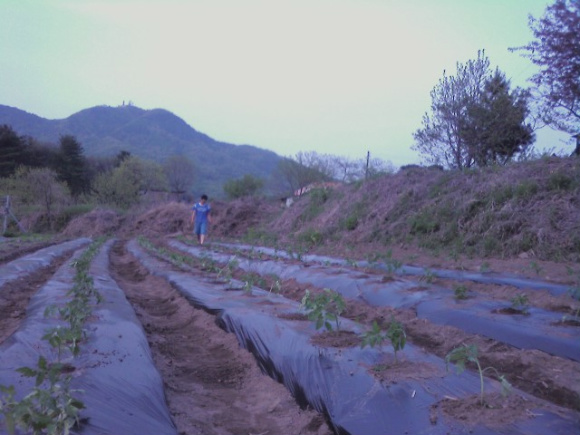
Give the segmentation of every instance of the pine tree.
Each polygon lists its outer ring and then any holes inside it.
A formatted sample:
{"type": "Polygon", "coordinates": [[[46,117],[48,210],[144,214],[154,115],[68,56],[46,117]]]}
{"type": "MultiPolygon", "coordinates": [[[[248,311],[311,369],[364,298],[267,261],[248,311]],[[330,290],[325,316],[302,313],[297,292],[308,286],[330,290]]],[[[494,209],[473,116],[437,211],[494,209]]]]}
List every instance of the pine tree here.
{"type": "Polygon", "coordinates": [[[65,182],[69,188],[74,198],[88,190],[88,172],[87,161],[84,155],[84,151],[81,145],[73,135],[66,135],[60,137],[60,152],[57,167],[57,171],[60,180],[65,182]]]}

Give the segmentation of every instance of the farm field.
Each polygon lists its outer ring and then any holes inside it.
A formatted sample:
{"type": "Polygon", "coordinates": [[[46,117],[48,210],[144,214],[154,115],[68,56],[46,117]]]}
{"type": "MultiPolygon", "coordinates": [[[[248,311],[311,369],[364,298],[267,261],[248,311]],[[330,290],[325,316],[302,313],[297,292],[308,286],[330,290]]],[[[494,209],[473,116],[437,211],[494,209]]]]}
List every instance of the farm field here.
{"type": "Polygon", "coordinates": [[[577,321],[578,302],[570,295],[575,283],[480,271],[465,275],[465,271],[404,265],[385,259],[367,262],[328,256],[297,256],[295,252],[236,243],[214,243],[200,248],[188,237],[177,234],[160,237],[144,236],[109,239],[98,246],[88,271],[103,300],[90,302],[94,309],[86,322],[78,356],[42,341],[43,330],[63,321],[43,315],[47,306],[62,304],[74,282],[74,266],[94,239],[81,238],[22,253],[1,263],[0,311],[2,315],[0,385],[15,385],[19,395],[34,385],[15,371],[21,366],[35,367],[39,355],[68,364],[71,388],[84,391],[77,395],[87,408],[80,410],[80,433],[112,433],[122,427],[124,433],[167,433],[299,433],[303,434],[508,433],[577,433],[580,426],[580,332],[577,321]],[[328,317],[331,329],[316,329],[313,313],[300,305],[307,291],[313,297],[330,292],[343,298],[344,306],[338,318],[328,317]],[[390,340],[361,347],[375,324],[384,332],[395,321],[404,329],[406,340],[396,353],[390,340]],[[465,372],[457,374],[457,360],[445,361],[453,349],[476,349],[481,368],[492,367],[481,379],[474,363],[469,361],[465,372]],[[501,376],[512,385],[504,397],[501,376]],[[513,292],[522,297],[513,302],[513,292]]]}

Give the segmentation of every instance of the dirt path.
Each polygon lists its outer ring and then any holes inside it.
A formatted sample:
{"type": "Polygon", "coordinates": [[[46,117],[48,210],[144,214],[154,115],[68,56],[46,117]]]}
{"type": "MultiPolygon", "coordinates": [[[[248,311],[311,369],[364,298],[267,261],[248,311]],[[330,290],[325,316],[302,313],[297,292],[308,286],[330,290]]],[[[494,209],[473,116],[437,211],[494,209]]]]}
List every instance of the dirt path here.
{"type": "Polygon", "coordinates": [[[118,284],[126,293],[145,329],[155,362],[163,378],[169,407],[180,434],[230,434],[275,434],[282,433],[322,435],[331,433],[321,416],[313,411],[300,409],[287,390],[280,384],[260,372],[251,354],[238,346],[236,338],[220,329],[216,324],[214,316],[195,308],[164,280],[149,274],[136,259],[126,252],[122,242],[117,242],[111,254],[111,272],[118,284]]]}

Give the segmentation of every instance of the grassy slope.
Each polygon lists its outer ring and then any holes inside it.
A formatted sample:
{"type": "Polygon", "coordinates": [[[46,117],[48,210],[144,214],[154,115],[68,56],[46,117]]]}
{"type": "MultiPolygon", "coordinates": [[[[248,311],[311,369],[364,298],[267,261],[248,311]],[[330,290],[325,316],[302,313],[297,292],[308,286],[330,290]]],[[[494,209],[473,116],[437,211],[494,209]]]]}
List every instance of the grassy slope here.
{"type": "Polygon", "coordinates": [[[518,256],[548,260],[580,261],[580,158],[551,158],[500,167],[493,167],[462,172],[422,168],[413,168],[363,183],[349,185],[333,191],[315,191],[299,199],[291,208],[265,219],[260,228],[266,234],[275,235],[279,242],[292,242],[304,245],[329,245],[339,243],[350,246],[402,244],[424,248],[450,255],[511,258],[518,256]]]}

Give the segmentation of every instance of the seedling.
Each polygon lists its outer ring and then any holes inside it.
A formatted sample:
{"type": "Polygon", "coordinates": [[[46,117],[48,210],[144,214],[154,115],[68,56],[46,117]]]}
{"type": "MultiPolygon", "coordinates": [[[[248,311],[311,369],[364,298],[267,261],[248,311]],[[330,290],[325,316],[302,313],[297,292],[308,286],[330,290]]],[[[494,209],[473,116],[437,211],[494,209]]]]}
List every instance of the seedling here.
{"type": "Polygon", "coordinates": [[[542,268],[535,261],[531,261],[529,266],[531,270],[535,272],[538,277],[542,272],[542,268]]]}
{"type": "Polygon", "coordinates": [[[80,410],[85,407],[83,402],[73,397],[72,393],[80,391],[69,389],[70,375],[61,379],[62,364],[48,364],[44,358],[40,357],[36,369],[25,367],[16,370],[24,376],[36,378],[33,390],[20,401],[14,400],[15,390],[13,386],[8,387],[0,386],[0,390],[4,397],[0,398],[0,412],[4,415],[8,433],[14,435],[16,427],[34,435],[46,434],[53,435],[69,434],[71,429],[80,423],[79,416],[80,410]],[[45,384],[45,388],[41,388],[45,384]]]}
{"type": "Polygon", "coordinates": [[[494,373],[500,382],[502,395],[507,395],[511,389],[511,384],[505,379],[504,375],[500,374],[494,367],[490,367],[482,368],[478,356],[478,347],[475,345],[464,345],[454,349],[445,356],[447,371],[449,368],[449,363],[453,363],[456,365],[457,375],[461,374],[465,369],[466,362],[472,362],[476,364],[480,379],[480,402],[481,406],[485,406],[484,397],[484,373],[489,371],[494,373]]]}
{"type": "Polygon", "coordinates": [[[454,289],[454,296],[456,300],[463,300],[468,299],[469,295],[468,294],[468,289],[465,285],[461,284],[463,285],[457,285],[454,289]]]}
{"type": "Polygon", "coordinates": [[[218,278],[222,278],[224,279],[229,283],[233,277],[233,273],[237,268],[239,264],[239,261],[238,261],[236,256],[234,256],[224,267],[219,270],[218,275],[217,273],[218,278]]]}
{"type": "Polygon", "coordinates": [[[406,335],[403,324],[397,321],[392,317],[387,330],[383,331],[375,320],[373,323],[372,329],[363,334],[361,348],[367,347],[367,345],[373,348],[376,346],[381,346],[385,340],[389,340],[394,350],[395,363],[398,363],[397,352],[405,347],[406,341],[406,335]]]}
{"type": "Polygon", "coordinates": [[[522,294],[517,295],[511,299],[512,307],[513,309],[518,311],[522,313],[523,314],[529,314],[529,300],[526,294],[522,293],[522,294]]]}
{"type": "Polygon", "coordinates": [[[483,262],[485,263],[482,263],[479,269],[480,271],[480,273],[485,273],[483,274],[490,272],[490,264],[487,262],[483,262]]]}
{"type": "Polygon", "coordinates": [[[393,274],[397,272],[402,266],[402,263],[398,260],[392,257],[392,250],[388,250],[384,257],[385,261],[385,265],[389,274],[393,274]]]}
{"type": "Polygon", "coordinates": [[[307,315],[310,320],[315,322],[315,326],[317,330],[324,326],[328,331],[332,331],[333,327],[331,322],[335,323],[336,330],[340,331],[340,316],[346,308],[345,302],[340,294],[330,289],[323,289],[325,290],[321,293],[313,297],[307,289],[301,303],[302,307],[307,311],[307,315]]]}
{"type": "MultiPolygon", "coordinates": [[[[575,278],[575,283],[570,287],[569,292],[570,296],[577,301],[580,301],[580,272],[574,272],[573,268],[567,267],[567,271],[569,275],[575,278]]],[[[574,311],[574,316],[577,320],[580,316],[580,307],[574,311]]]]}
{"type": "Polygon", "coordinates": [[[275,282],[270,286],[269,293],[271,293],[273,292],[277,294],[281,292],[281,284],[280,280],[275,280],[275,282]]]}
{"type": "Polygon", "coordinates": [[[424,272],[422,279],[423,280],[428,283],[430,284],[433,283],[436,277],[435,273],[430,269],[425,267],[424,272]]]}

